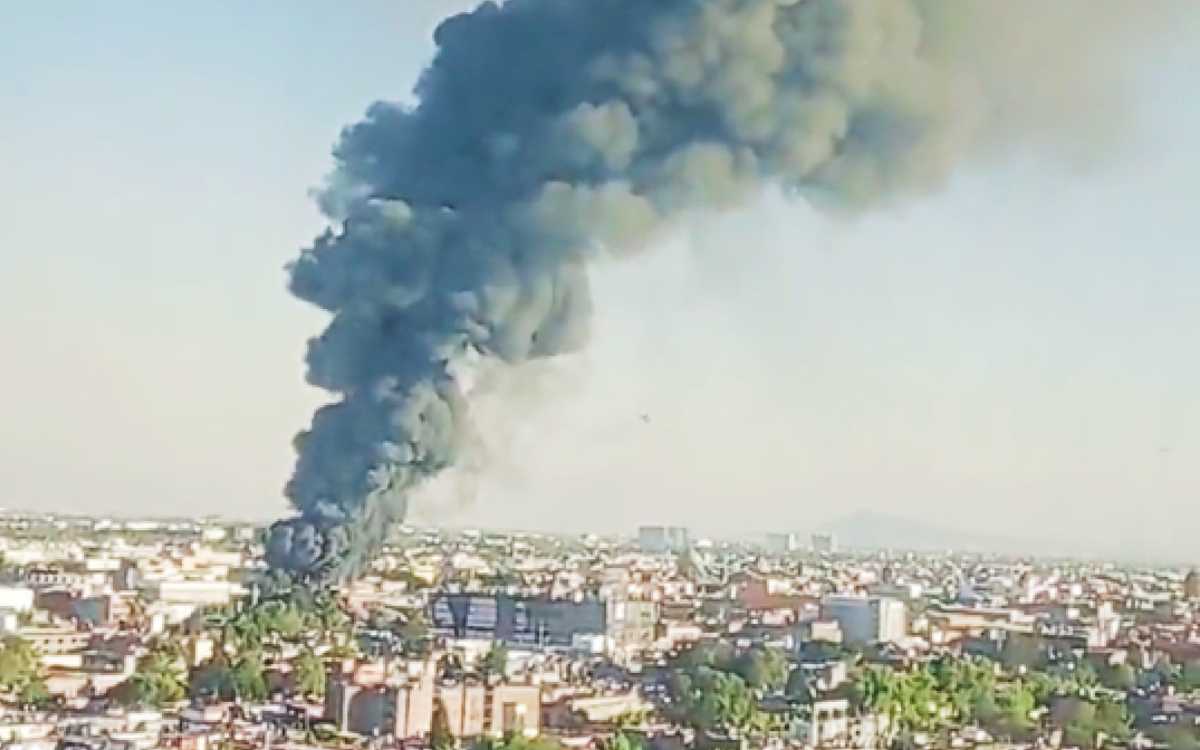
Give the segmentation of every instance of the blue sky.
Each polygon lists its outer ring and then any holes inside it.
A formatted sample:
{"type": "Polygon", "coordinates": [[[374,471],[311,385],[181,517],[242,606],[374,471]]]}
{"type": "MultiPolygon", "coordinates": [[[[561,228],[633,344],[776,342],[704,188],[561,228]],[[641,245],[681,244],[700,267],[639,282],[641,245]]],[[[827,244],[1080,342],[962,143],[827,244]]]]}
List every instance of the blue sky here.
{"type": "Polygon", "coordinates": [[[187,6],[154,2],[23,4],[6,12],[7,42],[0,50],[0,165],[0,313],[7,322],[9,350],[1,381],[13,399],[0,432],[0,505],[80,510],[192,512],[200,508],[268,517],[283,508],[279,490],[291,464],[290,438],[322,396],[303,387],[300,363],[305,338],[318,331],[321,319],[285,294],[283,267],[321,226],[308,194],[330,167],[329,151],[339,130],[376,98],[403,98],[432,48],[429,31],[454,4],[439,0],[406,0],[402,3],[214,2],[187,6]]]}
{"type": "MultiPolygon", "coordinates": [[[[1031,517],[1048,540],[1120,530],[1138,555],[1167,547],[1183,555],[1200,529],[1200,436],[1197,272],[1195,176],[1200,168],[1200,104],[1190,95],[1198,56],[1183,39],[1145,59],[1133,126],[1111,158],[1081,170],[1029,152],[965,169],[947,190],[857,221],[835,220],[774,196],[737,215],[705,218],[645,258],[596,270],[599,310],[595,345],[586,354],[482,393],[478,410],[487,454],[471,501],[448,500],[455,487],[434,487],[419,512],[449,522],[622,531],[644,521],[690,520],[703,530],[798,527],[865,508],[968,527],[983,519],[999,533],[1028,536],[1031,517]]],[[[322,225],[307,193],[328,169],[335,134],[377,98],[404,98],[432,49],[429,34],[439,16],[469,3],[405,0],[398,2],[211,2],[187,7],[162,3],[26,3],[6,17],[8,43],[0,51],[0,312],[7,346],[0,381],[10,400],[0,427],[0,505],[73,511],[223,513],[267,519],[285,509],[279,491],[291,467],[290,439],[323,397],[302,384],[304,338],[319,331],[323,318],[286,295],[282,268],[322,225]]]]}

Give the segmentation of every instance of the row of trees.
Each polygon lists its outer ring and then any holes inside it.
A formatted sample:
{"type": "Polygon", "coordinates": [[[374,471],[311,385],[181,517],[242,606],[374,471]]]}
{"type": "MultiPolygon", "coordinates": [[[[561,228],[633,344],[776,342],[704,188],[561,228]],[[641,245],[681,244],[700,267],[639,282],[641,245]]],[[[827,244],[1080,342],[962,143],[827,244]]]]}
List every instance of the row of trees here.
{"type": "Polygon", "coordinates": [[[49,695],[44,679],[38,654],[28,642],[18,637],[10,636],[0,641],[0,689],[9,701],[25,705],[41,705],[49,701],[49,695]]]}
{"type": "MultiPolygon", "coordinates": [[[[292,688],[296,693],[320,697],[326,689],[326,659],[356,657],[364,647],[372,656],[391,654],[419,655],[429,650],[429,629],[420,612],[404,613],[381,611],[371,613],[364,631],[377,637],[365,639],[331,593],[297,588],[249,607],[221,609],[207,613],[198,628],[216,639],[213,657],[190,671],[176,641],[160,641],[140,660],[134,676],[117,694],[125,703],[164,706],[187,697],[259,700],[266,698],[269,688],[265,674],[269,664],[278,663],[285,652],[299,652],[288,659],[292,688]]],[[[500,649],[489,655],[485,667],[500,672],[507,655],[500,649]]]]}
{"type": "Polygon", "coordinates": [[[672,720],[701,732],[722,733],[739,736],[769,731],[776,726],[776,717],[760,708],[763,695],[781,692],[788,680],[789,665],[785,656],[776,649],[754,648],[738,653],[731,644],[719,642],[698,645],[683,652],[671,662],[667,686],[671,701],[669,713],[672,720]]]}
{"type": "Polygon", "coordinates": [[[286,647],[300,652],[289,660],[292,687],[298,693],[316,696],[324,695],[326,679],[324,657],[350,656],[355,648],[350,620],[329,593],[296,590],[284,598],[271,599],[249,607],[208,612],[200,627],[215,637],[217,644],[212,658],[190,670],[177,640],[163,639],[152,644],[147,654],[141,658],[131,679],[117,690],[116,696],[122,703],[162,707],[190,697],[196,698],[264,700],[269,692],[266,671],[268,660],[281,655],[286,647]]]}
{"type": "Polygon", "coordinates": [[[972,660],[944,659],[913,671],[900,671],[885,667],[869,667],[859,672],[852,690],[861,706],[888,718],[893,731],[898,733],[937,732],[969,724],[979,724],[996,734],[1014,739],[1027,739],[1033,729],[1032,714],[1036,706],[1036,698],[1030,687],[1020,681],[999,685],[993,665],[972,660]]]}
{"type": "MultiPolygon", "coordinates": [[[[893,736],[944,733],[963,726],[979,726],[998,738],[1025,742],[1049,727],[1061,728],[1068,743],[1083,747],[1094,746],[1098,738],[1128,739],[1132,722],[1123,700],[1114,700],[1108,691],[1132,688],[1140,676],[1131,668],[1120,665],[1097,671],[1083,662],[1015,673],[1006,671],[1001,662],[983,659],[946,657],[909,670],[883,666],[854,666],[851,679],[830,697],[846,697],[854,707],[888,717],[893,736]]],[[[782,694],[793,705],[811,703],[817,692],[802,669],[791,670],[786,657],[777,650],[759,647],[737,652],[730,643],[703,644],[682,653],[669,664],[668,683],[671,719],[697,730],[742,734],[766,731],[779,724],[776,715],[762,710],[765,697],[782,694]]]]}
{"type": "MultiPolygon", "coordinates": [[[[1063,731],[1065,741],[1078,747],[1093,747],[1100,737],[1128,739],[1132,722],[1123,700],[1108,696],[1096,671],[1084,663],[1059,665],[1047,670],[1008,675],[997,662],[980,659],[946,657],[909,672],[873,666],[859,671],[854,687],[863,707],[889,717],[894,731],[901,733],[936,733],[967,725],[980,726],[996,737],[1026,742],[1041,730],[1055,726],[1063,731]]],[[[1112,682],[1128,682],[1123,669],[1104,673],[1112,682]]]]}

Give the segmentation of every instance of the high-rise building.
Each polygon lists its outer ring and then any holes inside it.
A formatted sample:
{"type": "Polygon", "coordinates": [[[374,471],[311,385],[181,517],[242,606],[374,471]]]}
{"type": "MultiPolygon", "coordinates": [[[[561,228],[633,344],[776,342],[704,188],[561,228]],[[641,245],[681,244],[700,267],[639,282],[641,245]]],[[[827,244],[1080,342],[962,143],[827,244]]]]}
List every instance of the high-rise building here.
{"type": "Polygon", "coordinates": [[[884,643],[894,643],[902,640],[907,636],[908,628],[907,608],[903,601],[888,597],[873,597],[872,602],[872,610],[876,633],[875,640],[884,643]]]}
{"type": "Polygon", "coordinates": [[[874,638],[870,601],[866,596],[848,595],[832,595],[825,598],[822,604],[822,619],[837,622],[844,642],[858,645],[872,642],[874,638]]]}
{"type": "Polygon", "coordinates": [[[816,533],[811,536],[811,543],[813,551],[818,554],[833,554],[837,552],[837,543],[835,535],[829,531],[825,533],[816,533]]]}
{"type": "Polygon", "coordinates": [[[638,533],[639,548],[644,552],[650,554],[681,553],[688,549],[690,545],[689,535],[686,528],[670,526],[644,526],[639,528],[638,533]]]}
{"type": "Polygon", "coordinates": [[[794,533],[768,533],[766,536],[766,547],[769,552],[773,554],[783,555],[792,553],[798,551],[801,546],[800,536],[794,533]]]}
{"type": "Polygon", "coordinates": [[[870,597],[854,595],[828,596],[822,604],[822,618],[837,622],[844,641],[849,644],[892,643],[902,640],[907,634],[907,608],[901,600],[888,597],[870,597]]]}

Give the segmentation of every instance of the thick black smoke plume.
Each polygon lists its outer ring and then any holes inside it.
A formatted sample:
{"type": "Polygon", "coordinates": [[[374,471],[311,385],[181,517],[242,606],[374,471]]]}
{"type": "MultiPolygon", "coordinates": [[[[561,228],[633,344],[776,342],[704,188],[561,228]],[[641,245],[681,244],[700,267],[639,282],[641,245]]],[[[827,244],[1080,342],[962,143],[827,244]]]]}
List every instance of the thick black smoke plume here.
{"type": "Polygon", "coordinates": [[[1079,138],[1063,113],[1084,112],[1091,126],[1120,119],[1105,97],[1117,86],[1115,29],[1136,24],[1123,16],[1130,3],[1023,0],[512,0],[448,19],[436,30],[437,56],[418,84],[415,108],[377,102],[363,121],[346,129],[336,150],[337,168],[321,200],[334,225],[290,267],[292,292],[333,314],[328,328],[309,344],[309,381],[338,395],[297,439],[298,462],[285,492],[300,514],[273,526],[266,551],[271,567],[314,582],[340,581],[361,571],[393,523],[403,518],[412,488],[455,462],[469,417],[453,364],[470,353],[514,363],[571,351],[586,342],[591,305],[586,266],[599,255],[635,252],[681,213],[738,206],[767,184],[834,206],[857,210],[905,191],[935,188],[962,158],[982,145],[1004,141],[1008,130],[1079,138]]]}

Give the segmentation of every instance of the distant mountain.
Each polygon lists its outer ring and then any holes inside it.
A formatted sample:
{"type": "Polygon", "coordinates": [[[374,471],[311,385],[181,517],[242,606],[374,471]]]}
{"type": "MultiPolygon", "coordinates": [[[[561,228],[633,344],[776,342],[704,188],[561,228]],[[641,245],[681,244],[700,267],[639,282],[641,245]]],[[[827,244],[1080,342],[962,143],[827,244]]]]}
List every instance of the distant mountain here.
{"type": "Polygon", "coordinates": [[[1104,538],[1083,538],[1070,536],[1062,529],[1046,531],[1037,536],[1017,537],[990,534],[985,531],[959,530],[936,523],[871,511],[863,510],[838,518],[810,531],[831,532],[836,535],[839,546],[845,549],[972,552],[989,554],[1106,559],[1140,563],[1171,564],[1192,559],[1190,554],[1185,555],[1162,549],[1150,556],[1125,546],[1119,532],[1104,538]]]}
{"type": "Polygon", "coordinates": [[[941,551],[948,550],[993,553],[1023,554],[1032,552],[1051,553],[1045,540],[1023,540],[991,535],[984,532],[961,531],[933,523],[869,511],[860,511],[832,521],[819,530],[835,533],[839,546],[846,548],[869,549],[898,549],[918,551],[941,551]]]}

